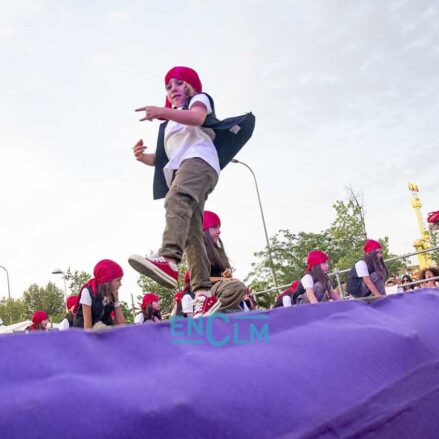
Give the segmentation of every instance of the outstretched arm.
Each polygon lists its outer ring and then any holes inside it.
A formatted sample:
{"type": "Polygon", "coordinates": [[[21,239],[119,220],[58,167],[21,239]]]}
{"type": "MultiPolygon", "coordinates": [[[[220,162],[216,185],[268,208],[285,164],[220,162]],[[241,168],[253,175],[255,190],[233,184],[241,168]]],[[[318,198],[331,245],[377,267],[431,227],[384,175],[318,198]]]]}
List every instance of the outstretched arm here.
{"type": "Polygon", "coordinates": [[[201,126],[205,121],[207,114],[207,108],[202,102],[195,102],[189,110],[180,110],[163,107],[147,106],[136,109],[136,112],[145,111],[145,116],[139,121],[144,121],[146,120],[151,121],[156,118],[170,120],[184,125],[195,126],[201,126]]]}

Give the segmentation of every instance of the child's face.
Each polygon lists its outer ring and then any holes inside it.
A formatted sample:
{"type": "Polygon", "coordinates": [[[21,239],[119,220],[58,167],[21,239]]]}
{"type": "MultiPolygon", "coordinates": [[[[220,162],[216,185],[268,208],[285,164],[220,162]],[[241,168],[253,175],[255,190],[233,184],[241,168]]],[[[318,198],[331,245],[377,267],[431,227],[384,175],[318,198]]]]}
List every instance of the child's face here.
{"type": "Polygon", "coordinates": [[[152,301],[152,308],[155,310],[160,311],[160,305],[158,301],[154,301],[153,303],[152,301]]]}
{"type": "Polygon", "coordinates": [[[122,284],[121,283],[121,279],[123,278],[119,277],[121,278],[117,278],[111,281],[110,284],[111,291],[115,294],[119,291],[118,290],[122,284]]]}
{"type": "Polygon", "coordinates": [[[171,78],[169,82],[166,85],[166,89],[167,97],[173,106],[178,108],[183,106],[187,103],[188,97],[187,93],[187,89],[184,81],[179,79],[171,78]]]}
{"type": "Polygon", "coordinates": [[[41,323],[41,327],[44,329],[47,329],[48,322],[47,318],[45,321],[44,319],[41,323]]]}
{"type": "Polygon", "coordinates": [[[221,234],[220,225],[217,225],[217,226],[209,228],[209,234],[214,243],[217,243],[220,235],[221,234]]]}
{"type": "Polygon", "coordinates": [[[322,268],[323,273],[328,273],[329,269],[329,262],[327,261],[325,262],[320,264],[321,270],[322,268]]]}

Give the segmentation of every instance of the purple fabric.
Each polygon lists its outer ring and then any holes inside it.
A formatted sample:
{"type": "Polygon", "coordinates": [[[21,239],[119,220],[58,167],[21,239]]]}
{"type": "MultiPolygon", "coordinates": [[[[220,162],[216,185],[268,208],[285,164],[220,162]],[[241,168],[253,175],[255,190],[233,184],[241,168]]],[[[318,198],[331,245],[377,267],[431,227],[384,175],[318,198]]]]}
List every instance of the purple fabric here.
{"type": "MultiPolygon", "coordinates": [[[[371,304],[358,301],[333,302],[250,313],[246,315],[268,317],[258,323],[269,323],[269,343],[259,340],[252,344],[230,344],[220,347],[208,344],[172,344],[170,323],[149,324],[92,334],[77,330],[0,336],[0,434],[2,438],[142,438],[146,437],[185,438],[271,438],[275,437],[322,438],[438,438],[439,427],[439,290],[425,289],[387,297],[371,304]]],[[[231,324],[217,317],[212,321],[216,340],[230,333],[231,324]]],[[[239,320],[239,333],[249,330],[252,320],[239,320]]],[[[245,313],[226,317],[235,322],[245,313]]]]}

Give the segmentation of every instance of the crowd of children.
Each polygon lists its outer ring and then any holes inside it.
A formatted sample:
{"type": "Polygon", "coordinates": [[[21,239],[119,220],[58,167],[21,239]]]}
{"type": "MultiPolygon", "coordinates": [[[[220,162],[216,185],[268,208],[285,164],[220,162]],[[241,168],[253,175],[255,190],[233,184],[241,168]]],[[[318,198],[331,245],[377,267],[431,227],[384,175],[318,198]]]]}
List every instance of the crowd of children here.
{"type": "MultiPolygon", "coordinates": [[[[252,113],[221,120],[216,118],[213,98],[204,92],[198,73],[191,68],[178,66],[171,69],[165,76],[166,97],[164,106],[144,106],[135,110],[146,113],[140,121],[161,120],[155,153],[149,153],[142,139],[133,146],[134,157],[143,164],[154,167],[153,199],[164,199],[166,225],[163,234],[162,245],[155,257],[132,255],[127,261],[138,272],[151,278],[163,286],[176,289],[178,282],[178,265],[185,253],[188,264],[184,289],[175,294],[172,315],[197,318],[217,312],[250,311],[257,308],[256,299],[239,279],[235,278],[221,238],[221,220],[216,213],[204,210],[206,200],[217,184],[221,171],[251,137],[256,122],[252,113]]],[[[61,325],[62,329],[75,327],[87,330],[102,329],[126,323],[117,296],[124,270],[115,262],[107,259],[99,262],[94,269],[94,277],[81,287],[78,296],[69,297],[66,306],[67,313],[61,325]]],[[[295,280],[289,288],[277,296],[274,307],[288,307],[340,299],[340,294],[331,284],[329,277],[329,258],[323,251],[315,249],[308,254],[306,267],[300,280],[295,280]]],[[[352,267],[347,284],[347,292],[356,299],[371,296],[379,297],[385,294],[388,271],[383,259],[383,252],[379,242],[369,239],[364,246],[365,256],[352,267]]],[[[161,322],[160,297],[148,291],[143,297],[140,311],[135,318],[135,324],[161,322]]],[[[47,328],[48,316],[44,311],[36,311],[29,330],[43,330],[47,328]]],[[[438,284],[427,279],[437,276],[437,269],[431,268],[423,272],[424,286],[432,287],[438,284]]]]}

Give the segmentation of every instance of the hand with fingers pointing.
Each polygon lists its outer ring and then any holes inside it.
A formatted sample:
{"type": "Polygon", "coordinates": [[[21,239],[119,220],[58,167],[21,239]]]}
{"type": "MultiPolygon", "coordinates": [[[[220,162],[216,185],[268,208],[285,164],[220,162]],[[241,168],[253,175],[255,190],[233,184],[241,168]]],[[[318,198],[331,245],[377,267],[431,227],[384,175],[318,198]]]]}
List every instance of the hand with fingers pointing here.
{"type": "Polygon", "coordinates": [[[152,121],[153,119],[162,118],[162,114],[161,113],[162,107],[152,106],[145,106],[135,110],[136,112],[140,112],[145,111],[145,116],[141,119],[138,121],[144,121],[149,120],[147,121],[152,121]]]}
{"type": "Polygon", "coordinates": [[[147,148],[143,143],[143,139],[141,139],[134,145],[133,149],[134,155],[137,160],[145,164],[150,166],[154,166],[155,162],[155,154],[153,153],[149,154],[144,152],[147,148]]]}

